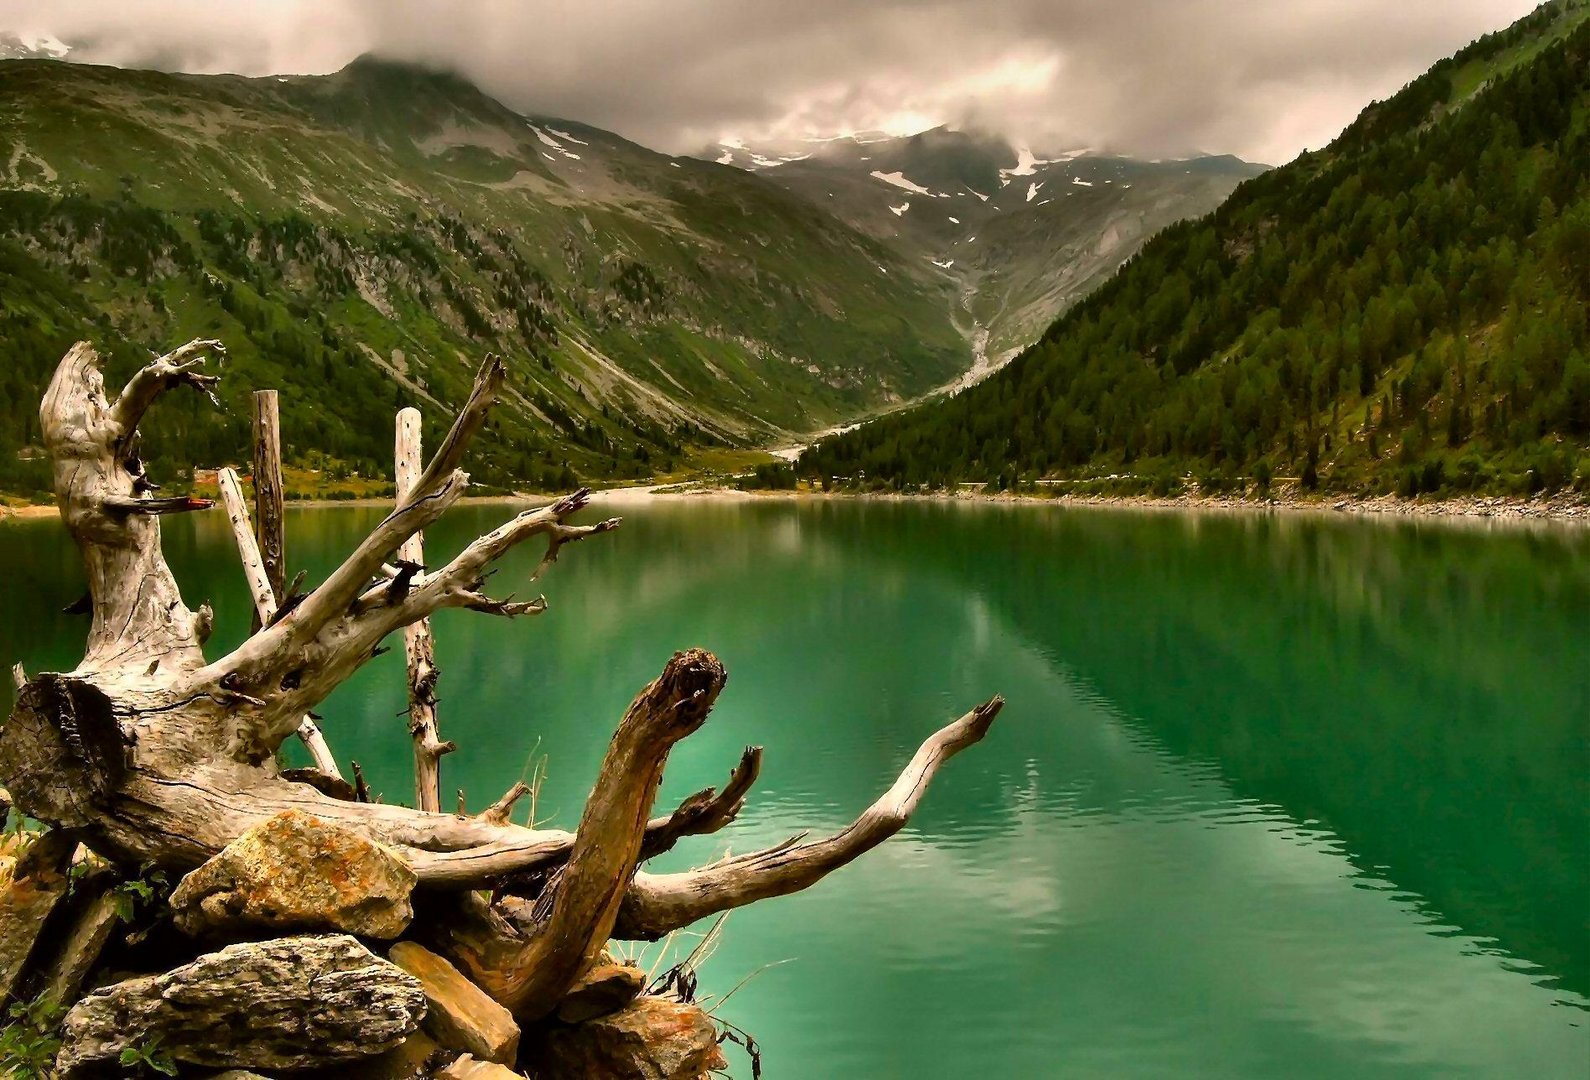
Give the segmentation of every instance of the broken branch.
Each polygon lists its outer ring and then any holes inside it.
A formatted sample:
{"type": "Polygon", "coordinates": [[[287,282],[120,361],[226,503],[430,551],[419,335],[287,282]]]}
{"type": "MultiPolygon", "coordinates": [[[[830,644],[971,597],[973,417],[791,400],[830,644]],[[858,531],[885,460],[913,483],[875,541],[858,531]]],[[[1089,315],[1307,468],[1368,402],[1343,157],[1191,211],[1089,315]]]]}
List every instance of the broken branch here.
{"type": "Polygon", "coordinates": [[[892,787],[849,826],[832,836],[805,844],[788,842],[765,850],[727,859],[704,869],[665,875],[637,874],[627,895],[614,934],[623,938],[654,940],[706,916],[761,900],[802,890],[884,841],[905,826],[938,768],[961,750],[981,740],[1002,708],[1003,698],[996,696],[933,734],[923,743],[892,787]]]}
{"type": "MultiPolygon", "coordinates": [[[[277,609],[276,599],[264,560],[258,547],[239,479],[233,468],[225,467],[218,471],[218,482],[256,613],[260,625],[267,626],[274,620],[277,609]]],[[[320,771],[341,780],[341,774],[320,728],[308,715],[303,715],[296,731],[320,771]]]]}

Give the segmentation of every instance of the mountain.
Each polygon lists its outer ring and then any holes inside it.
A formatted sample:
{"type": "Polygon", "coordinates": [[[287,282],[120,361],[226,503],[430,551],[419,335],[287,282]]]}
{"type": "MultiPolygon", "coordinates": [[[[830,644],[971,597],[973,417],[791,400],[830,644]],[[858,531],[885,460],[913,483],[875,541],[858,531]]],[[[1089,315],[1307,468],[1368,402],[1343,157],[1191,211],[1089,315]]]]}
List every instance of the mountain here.
{"type": "Polygon", "coordinates": [[[9,357],[0,381],[0,485],[45,483],[29,454],[43,382],[70,341],[90,336],[111,356],[113,380],[155,351],[195,336],[218,336],[229,345],[222,414],[179,402],[152,422],[148,450],[161,467],[238,460],[247,444],[246,391],[264,385],[281,389],[289,458],[368,476],[388,473],[393,408],[414,403],[437,426],[463,396],[483,352],[507,354],[513,373],[498,435],[471,465],[478,479],[547,487],[581,476],[643,476],[677,465],[693,448],[758,445],[920,395],[964,370],[970,350],[949,317],[954,287],[921,264],[759,177],[688,158],[669,158],[588,125],[515,112],[454,76],[365,57],[332,76],[252,78],[169,74],[26,59],[0,66],[0,333],[9,357]]]}
{"type": "Polygon", "coordinates": [[[0,32],[0,60],[25,59],[66,59],[72,48],[49,34],[19,34],[8,32],[0,32]]]}
{"type": "Polygon", "coordinates": [[[1240,183],[1265,169],[1226,155],[1171,161],[1144,161],[1080,148],[1036,154],[999,136],[940,127],[903,138],[874,133],[753,148],[733,139],[697,156],[751,171],[802,196],[919,263],[929,264],[958,290],[957,321],[976,338],[991,362],[1031,343],[1057,316],[1094,289],[1164,226],[1211,211],[1240,183]]]}
{"type": "Polygon", "coordinates": [[[1559,0],[1443,61],[1387,101],[1372,104],[1328,147],[1246,182],[1215,213],[1162,232],[1104,286],[1053,324],[1036,343],[996,376],[944,402],[880,419],[810,450],[797,463],[801,474],[902,487],[975,480],[1004,486],[1036,478],[1087,480],[1082,490],[1175,490],[1189,471],[1208,489],[1285,474],[1332,491],[1540,490],[1575,483],[1590,491],[1590,152],[1590,3],[1559,0]]]}

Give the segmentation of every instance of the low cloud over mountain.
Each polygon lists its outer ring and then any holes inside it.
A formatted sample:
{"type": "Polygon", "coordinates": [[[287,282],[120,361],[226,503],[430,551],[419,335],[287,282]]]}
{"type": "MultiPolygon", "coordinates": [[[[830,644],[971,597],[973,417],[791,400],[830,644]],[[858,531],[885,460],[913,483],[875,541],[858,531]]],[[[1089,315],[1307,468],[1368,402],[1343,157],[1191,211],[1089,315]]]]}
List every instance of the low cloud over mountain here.
{"type": "Polygon", "coordinates": [[[1435,59],[1530,10],[1531,0],[1182,0],[1015,0],[995,6],[980,0],[782,3],[777,0],[592,0],[527,3],[516,0],[478,0],[442,5],[416,0],[152,0],[134,5],[106,0],[0,0],[0,28],[53,35],[74,46],[73,59],[112,64],[253,74],[331,71],[363,52],[455,69],[514,106],[590,121],[665,150],[689,150],[727,135],[755,139],[879,129],[901,134],[945,123],[982,126],[1034,144],[1095,145],[1144,156],[1212,150],[1275,163],[1327,140],[1370,99],[1388,94],[1435,59]]]}

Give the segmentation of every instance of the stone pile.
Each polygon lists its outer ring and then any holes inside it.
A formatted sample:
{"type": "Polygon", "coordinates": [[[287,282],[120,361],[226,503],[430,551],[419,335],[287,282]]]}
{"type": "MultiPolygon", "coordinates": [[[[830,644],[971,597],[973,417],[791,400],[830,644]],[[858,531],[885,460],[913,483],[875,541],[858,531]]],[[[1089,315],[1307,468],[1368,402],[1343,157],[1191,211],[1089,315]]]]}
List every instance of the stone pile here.
{"type": "Polygon", "coordinates": [[[0,846],[0,994],[11,1004],[17,1039],[60,1040],[53,1062],[35,1062],[19,1075],[78,1077],[152,1075],[167,1070],[194,1077],[345,1077],[354,1080],[496,1080],[526,1075],[548,1080],[594,1077],[699,1080],[725,1065],[714,1020],[692,1003],[644,994],[645,974],[604,956],[583,975],[549,1018],[526,1026],[427,944],[413,909],[415,876],[395,853],[332,824],[291,809],[248,832],[167,890],[164,880],[129,879],[88,854],[63,832],[8,836],[0,846]]]}

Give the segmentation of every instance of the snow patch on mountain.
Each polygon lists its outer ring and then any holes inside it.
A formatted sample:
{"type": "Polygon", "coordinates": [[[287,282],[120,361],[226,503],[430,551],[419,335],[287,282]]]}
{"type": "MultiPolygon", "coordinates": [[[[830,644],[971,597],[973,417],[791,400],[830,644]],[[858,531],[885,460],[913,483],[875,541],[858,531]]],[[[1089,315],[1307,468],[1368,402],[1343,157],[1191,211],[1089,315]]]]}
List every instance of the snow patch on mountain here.
{"type": "MultiPolygon", "coordinates": [[[[527,122],[527,124],[543,145],[553,148],[566,159],[581,161],[580,155],[569,150],[537,126],[527,122]]],[[[548,160],[553,160],[550,155],[542,154],[548,157],[548,160]]]]}
{"type": "Polygon", "coordinates": [[[888,173],[875,170],[870,173],[871,177],[905,190],[914,194],[930,195],[934,194],[930,190],[907,179],[902,172],[897,171],[888,173]]]}
{"type": "Polygon", "coordinates": [[[890,211],[897,216],[902,216],[909,210],[910,206],[909,199],[900,206],[889,206],[890,211]]]}
{"type": "Polygon", "coordinates": [[[1026,196],[1026,202],[1032,202],[1039,190],[1043,186],[1043,182],[1033,182],[1029,184],[1026,196]]]}
{"type": "Polygon", "coordinates": [[[1038,166],[1051,164],[1051,160],[1043,159],[1037,159],[1029,147],[1024,145],[1017,148],[1018,163],[1014,169],[1000,169],[1000,175],[1004,179],[1034,175],[1038,166]]]}

